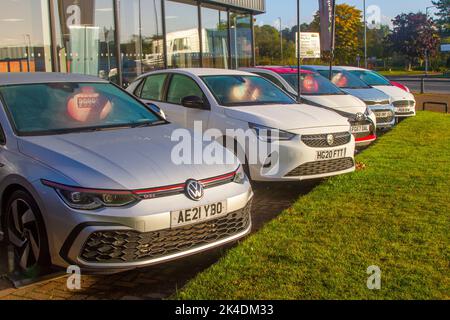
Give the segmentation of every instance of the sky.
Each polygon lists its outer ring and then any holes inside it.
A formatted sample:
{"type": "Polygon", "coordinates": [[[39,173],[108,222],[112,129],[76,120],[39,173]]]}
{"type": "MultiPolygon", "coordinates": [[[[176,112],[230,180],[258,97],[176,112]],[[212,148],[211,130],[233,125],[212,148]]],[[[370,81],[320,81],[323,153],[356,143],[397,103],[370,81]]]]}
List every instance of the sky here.
{"type": "MultiPolygon", "coordinates": [[[[432,5],[431,0],[366,0],[366,5],[367,9],[374,5],[380,9],[381,21],[384,24],[390,24],[392,19],[397,15],[401,13],[417,12],[420,11],[425,12],[425,8],[432,5]]],[[[283,28],[288,27],[293,27],[296,23],[296,12],[297,0],[266,0],[267,13],[262,15],[257,15],[257,24],[267,24],[272,25],[278,28],[279,26],[278,18],[281,17],[283,28]]],[[[301,22],[311,22],[314,14],[318,9],[318,0],[301,0],[301,22]]],[[[337,0],[337,4],[345,3],[356,7],[363,10],[363,0],[337,0]]],[[[436,10],[432,8],[428,10],[431,15],[436,10]]],[[[368,12],[369,16],[372,13],[368,12]]]]}

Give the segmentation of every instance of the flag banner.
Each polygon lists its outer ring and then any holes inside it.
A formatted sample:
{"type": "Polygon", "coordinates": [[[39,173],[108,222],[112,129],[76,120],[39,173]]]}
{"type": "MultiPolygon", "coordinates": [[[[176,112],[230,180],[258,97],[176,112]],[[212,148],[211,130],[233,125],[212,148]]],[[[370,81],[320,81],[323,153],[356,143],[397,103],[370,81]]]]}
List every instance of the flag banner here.
{"type": "Polygon", "coordinates": [[[73,26],[90,26],[94,25],[94,16],[95,0],[58,0],[59,11],[60,13],[61,28],[63,35],[69,35],[70,33],[69,29],[73,26]]]}
{"type": "Polygon", "coordinates": [[[331,51],[332,44],[333,30],[333,24],[334,16],[333,18],[334,10],[334,0],[319,0],[319,5],[320,25],[320,29],[321,49],[324,51],[331,51]]]}

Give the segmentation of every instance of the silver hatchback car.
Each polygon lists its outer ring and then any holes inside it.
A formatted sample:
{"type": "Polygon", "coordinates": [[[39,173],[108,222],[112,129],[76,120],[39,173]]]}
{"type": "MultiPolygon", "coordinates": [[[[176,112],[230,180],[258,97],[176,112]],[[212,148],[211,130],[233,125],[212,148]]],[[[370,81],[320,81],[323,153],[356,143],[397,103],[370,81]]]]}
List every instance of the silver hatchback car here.
{"type": "Polygon", "coordinates": [[[0,74],[0,217],[2,234],[14,247],[18,265],[23,269],[40,269],[51,264],[63,267],[73,264],[91,272],[111,273],[150,265],[192,254],[238,239],[249,233],[251,226],[250,207],[253,194],[248,180],[239,163],[223,165],[177,164],[171,161],[173,149],[177,142],[171,140],[171,135],[178,127],[169,123],[148,107],[118,87],[106,81],[87,76],[45,73],[41,74],[0,74]]]}

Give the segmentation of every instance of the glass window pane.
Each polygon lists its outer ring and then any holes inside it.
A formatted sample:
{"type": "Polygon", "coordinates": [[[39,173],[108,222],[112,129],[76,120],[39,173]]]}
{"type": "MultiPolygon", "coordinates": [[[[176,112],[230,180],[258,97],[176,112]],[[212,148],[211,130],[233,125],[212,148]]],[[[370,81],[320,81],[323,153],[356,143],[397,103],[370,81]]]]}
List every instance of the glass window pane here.
{"type": "Polygon", "coordinates": [[[203,97],[203,93],[195,81],[190,78],[186,76],[180,75],[174,75],[171,81],[170,87],[168,93],[167,102],[175,104],[181,104],[182,99],[186,97],[191,96],[203,97]]]}
{"type": "Polygon", "coordinates": [[[58,57],[58,61],[61,72],[88,74],[111,80],[118,83],[117,63],[115,37],[115,32],[113,0],[57,0],[56,5],[55,12],[57,12],[56,23],[56,30],[58,57]]]}
{"type": "Polygon", "coordinates": [[[251,22],[252,16],[248,14],[230,13],[231,35],[231,45],[232,67],[236,69],[242,67],[247,67],[251,66],[253,54],[252,49],[252,37],[251,22]]]}
{"type": "Polygon", "coordinates": [[[162,100],[162,93],[165,81],[167,76],[164,74],[157,74],[159,75],[150,76],[146,79],[142,88],[141,94],[141,98],[149,100],[153,100],[160,101],[162,100]]]}
{"type": "Polygon", "coordinates": [[[121,128],[128,125],[132,126],[147,122],[151,122],[161,120],[156,115],[136,100],[112,84],[102,83],[55,83],[49,84],[20,85],[0,87],[0,94],[3,98],[9,111],[12,116],[14,125],[19,133],[37,135],[41,134],[71,131],[81,131],[88,128],[112,127],[121,128]]]}
{"type": "Polygon", "coordinates": [[[122,59],[123,83],[125,87],[138,76],[146,72],[164,68],[162,23],[161,4],[161,0],[127,0],[120,2],[121,28],[121,55],[122,59]]]}
{"type": "Polygon", "coordinates": [[[293,104],[294,102],[290,96],[272,83],[264,78],[255,76],[222,75],[224,76],[204,76],[202,78],[217,100],[221,105],[226,106],[266,105],[281,104],[293,104]]]}
{"type": "Polygon", "coordinates": [[[198,8],[195,1],[189,3],[189,4],[170,1],[165,1],[165,8],[167,50],[167,59],[168,67],[172,68],[187,67],[200,67],[200,42],[198,20],[198,8]]]}
{"type": "Polygon", "coordinates": [[[0,11],[0,72],[48,72],[52,71],[50,26],[49,25],[49,9],[47,0],[17,0],[13,1],[2,2],[2,7],[0,11]]]}
{"type": "Polygon", "coordinates": [[[202,32],[203,54],[203,67],[222,68],[229,69],[228,60],[229,56],[228,47],[228,21],[227,12],[211,8],[202,7],[202,32]]]}

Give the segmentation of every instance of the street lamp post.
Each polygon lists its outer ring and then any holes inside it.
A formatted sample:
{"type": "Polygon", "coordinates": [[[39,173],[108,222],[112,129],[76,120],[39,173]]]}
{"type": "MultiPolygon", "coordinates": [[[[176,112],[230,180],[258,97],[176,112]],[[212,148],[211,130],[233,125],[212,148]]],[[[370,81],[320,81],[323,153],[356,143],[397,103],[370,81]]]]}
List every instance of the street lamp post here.
{"type": "MultiPolygon", "coordinates": [[[[428,50],[429,49],[425,48],[425,75],[428,76],[429,62],[429,55],[428,50]]],[[[427,7],[426,8],[426,19],[428,23],[429,13],[429,9],[437,7],[435,6],[429,6],[427,7]]]]}
{"type": "Polygon", "coordinates": [[[301,95],[302,91],[301,84],[301,45],[300,40],[301,42],[300,25],[300,0],[297,0],[297,64],[298,68],[297,72],[298,88],[297,102],[300,104],[302,102],[301,95]]]}
{"type": "Polygon", "coordinates": [[[365,66],[366,70],[368,68],[367,53],[367,30],[366,7],[366,0],[363,0],[364,14],[364,56],[365,66]]]}
{"type": "Polygon", "coordinates": [[[283,42],[282,25],[282,20],[280,16],[279,19],[279,24],[280,40],[280,46],[281,58],[281,62],[282,66],[284,63],[284,59],[283,46],[283,42]]]}

